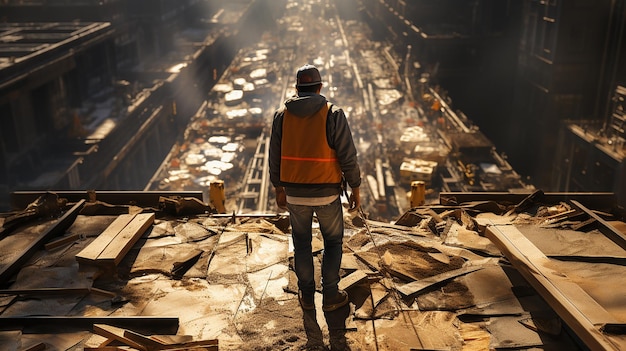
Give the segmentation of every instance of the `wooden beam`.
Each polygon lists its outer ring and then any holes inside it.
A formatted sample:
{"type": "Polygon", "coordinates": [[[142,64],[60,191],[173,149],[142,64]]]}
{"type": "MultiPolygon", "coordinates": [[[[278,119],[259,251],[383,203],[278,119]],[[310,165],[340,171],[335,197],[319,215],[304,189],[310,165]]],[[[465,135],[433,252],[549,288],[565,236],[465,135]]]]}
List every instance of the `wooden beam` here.
{"type": "MultiPolygon", "coordinates": [[[[192,197],[200,200],[204,199],[201,191],[95,191],[97,201],[118,205],[135,205],[141,207],[146,207],[159,208],[159,197],[192,197]]],[[[17,191],[10,194],[11,207],[16,210],[21,210],[25,208],[45,192],[39,191],[17,191]]],[[[81,200],[89,200],[89,192],[85,191],[49,191],[56,194],[61,198],[66,198],[70,202],[77,202],[81,200]]]]}
{"type": "Polygon", "coordinates": [[[21,289],[0,289],[0,295],[17,295],[40,296],[49,296],[66,295],[75,294],[79,295],[81,294],[85,295],[91,293],[105,296],[113,298],[117,296],[115,293],[100,289],[91,287],[92,288],[43,288],[21,289]]]}
{"type": "Polygon", "coordinates": [[[592,350],[626,350],[626,340],[625,336],[608,335],[601,332],[601,326],[610,323],[619,323],[608,311],[590,296],[579,286],[562,273],[553,270],[549,259],[513,225],[491,225],[486,228],[486,236],[500,249],[519,272],[538,292],[544,299],[584,343],[592,350]]]}
{"type": "MultiPolygon", "coordinates": [[[[439,202],[443,205],[457,205],[463,203],[479,201],[494,201],[500,203],[517,203],[521,201],[533,192],[529,190],[528,192],[510,193],[512,192],[441,192],[439,195],[439,202]]],[[[616,203],[615,194],[610,192],[591,192],[587,193],[581,192],[548,192],[543,194],[543,199],[546,204],[557,204],[564,201],[575,200],[585,204],[587,206],[597,209],[614,207],[616,203]]]]}
{"type": "Polygon", "coordinates": [[[0,295],[17,295],[40,296],[50,296],[79,294],[87,294],[90,292],[89,288],[35,288],[31,289],[0,289],[0,295]]]}
{"type": "Polygon", "coordinates": [[[39,316],[17,317],[0,317],[0,330],[21,330],[25,333],[50,333],[61,332],[65,333],[77,331],[93,331],[93,324],[103,324],[122,328],[131,329],[138,332],[148,334],[176,334],[179,327],[179,321],[178,317],[157,316],[39,316]]]}
{"type": "Polygon", "coordinates": [[[22,265],[28,261],[34,253],[38,250],[47,242],[52,238],[60,235],[68,229],[75,220],[86,201],[82,200],[77,203],[62,216],[58,219],[44,232],[29,245],[18,255],[16,255],[17,259],[11,263],[1,268],[0,269],[0,285],[7,283],[10,278],[20,269],[22,265]]]}

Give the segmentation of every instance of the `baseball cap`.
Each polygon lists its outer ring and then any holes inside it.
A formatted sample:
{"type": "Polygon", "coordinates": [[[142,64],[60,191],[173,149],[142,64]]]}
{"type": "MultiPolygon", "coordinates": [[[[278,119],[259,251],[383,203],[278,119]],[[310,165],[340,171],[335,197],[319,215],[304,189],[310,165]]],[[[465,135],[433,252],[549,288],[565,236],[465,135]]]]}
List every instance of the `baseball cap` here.
{"type": "Polygon", "coordinates": [[[318,69],[314,65],[306,64],[298,69],[297,74],[297,79],[296,86],[298,87],[311,86],[316,85],[321,83],[321,76],[318,69]]]}

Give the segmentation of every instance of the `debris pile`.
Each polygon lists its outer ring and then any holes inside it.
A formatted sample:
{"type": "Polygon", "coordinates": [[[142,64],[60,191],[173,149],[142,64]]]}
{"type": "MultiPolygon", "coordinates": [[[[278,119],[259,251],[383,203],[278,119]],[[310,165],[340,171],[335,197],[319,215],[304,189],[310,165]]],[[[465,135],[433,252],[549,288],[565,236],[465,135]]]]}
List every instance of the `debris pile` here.
{"type": "MultiPolygon", "coordinates": [[[[292,247],[287,215],[197,213],[180,217],[151,207],[100,205],[94,200],[68,204],[60,219],[35,219],[21,224],[0,242],[4,249],[0,256],[2,267],[13,267],[15,274],[3,274],[0,322],[2,349],[17,350],[16,345],[43,343],[50,349],[74,350],[118,345],[126,350],[165,349],[180,345],[204,347],[225,350],[299,349],[307,342],[297,295],[297,282],[292,267],[292,247]],[[128,213],[110,214],[113,207],[128,213]],[[52,231],[64,219],[63,230],[52,231]],[[99,251],[99,255],[89,258],[87,254],[99,251]],[[117,252],[106,259],[104,252],[117,252]]],[[[539,191],[517,202],[476,201],[458,204],[415,207],[401,216],[394,224],[375,221],[347,212],[340,287],[348,292],[352,309],[347,321],[347,337],[353,350],[392,350],[423,349],[476,350],[510,348],[555,347],[559,349],[579,349],[562,321],[576,325],[558,302],[544,293],[536,272],[554,270],[559,276],[547,275],[554,284],[574,283],[612,318],[594,329],[612,331],[610,326],[624,322],[623,297],[614,289],[597,289],[608,281],[623,281],[625,252],[603,233],[604,219],[574,201],[543,203],[547,196],[539,191]],[[543,256],[532,261],[523,266],[525,252],[543,256]],[[505,234],[514,244],[503,245],[505,234]]],[[[316,305],[321,306],[320,271],[323,243],[315,225],[313,248],[318,266],[316,305]]],[[[317,319],[325,333],[329,333],[320,307],[317,319]]],[[[602,333],[602,337],[619,344],[621,336],[602,333]]],[[[575,330],[576,334],[588,343],[584,331],[575,330]]]]}

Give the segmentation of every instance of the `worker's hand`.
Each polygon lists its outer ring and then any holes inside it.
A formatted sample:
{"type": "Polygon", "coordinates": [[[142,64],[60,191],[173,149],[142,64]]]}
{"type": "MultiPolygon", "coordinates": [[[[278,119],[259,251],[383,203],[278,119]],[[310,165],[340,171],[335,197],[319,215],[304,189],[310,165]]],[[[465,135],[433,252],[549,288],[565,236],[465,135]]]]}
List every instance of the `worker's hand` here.
{"type": "Polygon", "coordinates": [[[357,187],[351,189],[352,191],[349,197],[349,209],[347,209],[351,212],[358,210],[360,207],[360,189],[357,187]]]}
{"type": "Polygon", "coordinates": [[[287,204],[286,193],[284,187],[277,187],[275,188],[276,194],[276,203],[279,209],[283,210],[287,210],[287,204]]]}

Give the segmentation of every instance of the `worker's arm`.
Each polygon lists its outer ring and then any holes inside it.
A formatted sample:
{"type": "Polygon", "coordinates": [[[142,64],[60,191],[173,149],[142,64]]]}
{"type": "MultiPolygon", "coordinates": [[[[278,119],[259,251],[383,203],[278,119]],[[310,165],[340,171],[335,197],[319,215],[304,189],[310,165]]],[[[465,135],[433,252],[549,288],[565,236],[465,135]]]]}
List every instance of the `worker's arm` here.
{"type": "Polygon", "coordinates": [[[281,153],[282,131],[282,119],[284,114],[277,111],[274,115],[270,137],[269,162],[270,180],[274,187],[276,195],[276,201],[277,207],[281,210],[287,210],[287,204],[285,188],[280,185],[280,169],[281,153]]]}
{"type": "Polygon", "coordinates": [[[272,184],[276,187],[280,185],[280,171],[281,159],[282,129],[282,125],[283,113],[276,112],[273,118],[272,127],[270,135],[269,156],[269,161],[268,159],[269,166],[270,180],[272,184]]]}

